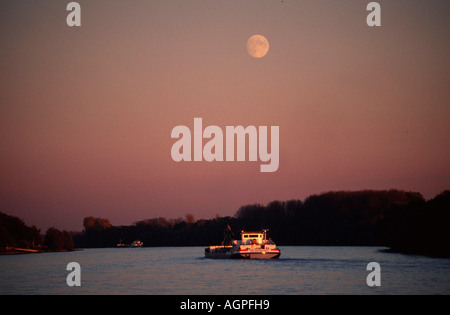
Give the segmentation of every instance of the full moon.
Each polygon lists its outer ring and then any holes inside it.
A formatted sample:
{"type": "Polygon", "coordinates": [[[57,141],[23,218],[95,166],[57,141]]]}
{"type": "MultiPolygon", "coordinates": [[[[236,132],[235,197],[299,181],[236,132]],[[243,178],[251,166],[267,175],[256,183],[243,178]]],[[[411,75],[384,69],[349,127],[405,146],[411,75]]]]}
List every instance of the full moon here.
{"type": "Polygon", "coordinates": [[[268,53],[269,49],[269,43],[268,41],[264,36],[260,35],[253,35],[248,39],[247,44],[247,50],[250,55],[255,58],[261,58],[265,56],[268,53]]]}

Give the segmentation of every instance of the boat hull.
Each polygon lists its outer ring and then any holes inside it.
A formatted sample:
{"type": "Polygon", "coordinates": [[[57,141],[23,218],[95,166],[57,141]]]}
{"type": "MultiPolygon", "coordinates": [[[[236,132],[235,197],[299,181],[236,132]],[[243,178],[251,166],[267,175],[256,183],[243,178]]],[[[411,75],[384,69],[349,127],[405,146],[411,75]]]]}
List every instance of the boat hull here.
{"type": "Polygon", "coordinates": [[[232,247],[230,246],[216,246],[218,247],[210,248],[206,248],[205,251],[205,256],[206,258],[219,259],[227,259],[231,258],[232,251],[232,247]]]}
{"type": "Polygon", "coordinates": [[[218,259],[230,259],[231,257],[231,252],[226,252],[224,253],[205,253],[205,258],[218,259]]]}
{"type": "Polygon", "coordinates": [[[222,250],[213,250],[205,249],[205,258],[218,259],[278,259],[280,256],[280,250],[266,251],[244,251],[222,250]]]}
{"type": "Polygon", "coordinates": [[[231,254],[231,258],[234,259],[278,259],[280,256],[280,251],[261,252],[255,251],[257,252],[241,251],[237,251],[239,252],[234,252],[231,254]]]}

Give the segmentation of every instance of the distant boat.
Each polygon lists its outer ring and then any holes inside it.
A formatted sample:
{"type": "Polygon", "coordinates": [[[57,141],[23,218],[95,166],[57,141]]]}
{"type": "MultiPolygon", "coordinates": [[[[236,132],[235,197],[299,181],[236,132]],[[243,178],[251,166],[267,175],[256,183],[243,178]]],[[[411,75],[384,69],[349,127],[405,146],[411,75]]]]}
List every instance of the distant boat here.
{"type": "Polygon", "coordinates": [[[118,244],[116,244],[116,247],[125,247],[125,245],[122,240],[121,238],[118,244]]]}
{"type": "Polygon", "coordinates": [[[214,258],[225,259],[229,258],[234,259],[276,259],[280,257],[280,250],[277,246],[271,239],[267,239],[267,230],[262,230],[261,232],[241,231],[241,240],[232,240],[230,236],[231,230],[229,226],[226,232],[225,239],[222,245],[215,246],[211,246],[205,249],[205,258],[214,258]]]}
{"type": "Polygon", "coordinates": [[[143,242],[142,242],[139,240],[135,240],[131,245],[131,247],[141,247],[143,246],[143,242]]]}

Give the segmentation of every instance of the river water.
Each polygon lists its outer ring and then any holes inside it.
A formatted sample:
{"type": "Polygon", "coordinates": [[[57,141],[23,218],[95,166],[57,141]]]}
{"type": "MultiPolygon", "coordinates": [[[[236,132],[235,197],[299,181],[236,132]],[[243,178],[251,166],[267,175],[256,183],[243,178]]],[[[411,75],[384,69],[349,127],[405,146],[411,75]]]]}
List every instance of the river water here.
{"type": "Polygon", "coordinates": [[[216,295],[268,295],[277,294],[286,295],[309,294],[450,294],[450,259],[433,258],[384,252],[383,248],[371,247],[281,247],[281,257],[277,260],[216,260],[203,258],[204,247],[123,248],[93,249],[63,253],[50,253],[0,256],[0,294],[113,294],[216,295]],[[76,262],[80,264],[81,286],[69,287],[65,281],[70,272],[65,269],[70,262],[76,262]],[[370,272],[365,269],[370,262],[377,262],[381,268],[380,274],[381,286],[371,288],[367,284],[366,279],[370,272]]]}

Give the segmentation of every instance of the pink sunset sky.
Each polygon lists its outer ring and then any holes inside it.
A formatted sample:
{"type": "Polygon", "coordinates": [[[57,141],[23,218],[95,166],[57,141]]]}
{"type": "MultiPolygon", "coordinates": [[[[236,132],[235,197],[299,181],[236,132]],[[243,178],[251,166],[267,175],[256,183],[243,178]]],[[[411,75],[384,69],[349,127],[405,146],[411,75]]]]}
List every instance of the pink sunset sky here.
{"type": "Polygon", "coordinates": [[[278,200],[303,199],[310,195],[332,190],[395,189],[420,192],[427,199],[450,187],[450,65],[449,56],[450,2],[446,0],[420,1],[380,1],[382,27],[369,27],[366,23],[368,1],[228,0],[80,1],[82,27],[67,27],[66,0],[5,0],[0,2],[0,211],[15,216],[45,231],[48,227],[81,231],[84,216],[109,218],[113,225],[127,225],[139,220],[156,217],[176,218],[191,213],[197,218],[232,215],[243,205],[278,200]],[[171,157],[171,131],[175,126],[185,125],[193,130],[194,117],[202,117],[204,126],[280,126],[280,166],[275,173],[260,173],[259,162],[174,162],[171,157]],[[252,58],[246,51],[247,39],[254,34],[264,35],[270,43],[269,53],[261,59],[252,58]]]}

